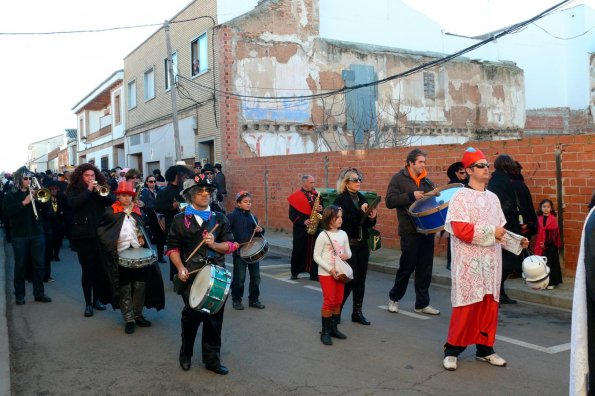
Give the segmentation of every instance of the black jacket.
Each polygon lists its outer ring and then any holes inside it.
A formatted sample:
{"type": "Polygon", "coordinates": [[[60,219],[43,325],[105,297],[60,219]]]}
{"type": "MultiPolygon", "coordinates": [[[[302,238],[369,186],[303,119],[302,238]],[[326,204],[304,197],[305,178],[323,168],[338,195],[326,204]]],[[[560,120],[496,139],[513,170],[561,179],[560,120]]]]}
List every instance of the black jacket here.
{"type": "Polygon", "coordinates": [[[434,185],[427,177],[421,180],[419,188],[410,176],[407,168],[404,168],[394,175],[388,185],[385,201],[387,208],[397,210],[398,230],[400,236],[414,234],[418,232],[415,224],[408,212],[409,207],[415,202],[414,191],[419,191],[428,192],[434,189],[434,185]]]}
{"type": "Polygon", "coordinates": [[[97,235],[97,230],[101,217],[104,212],[105,208],[111,205],[115,202],[115,196],[111,193],[105,197],[100,196],[98,193],[89,191],[87,188],[82,191],[70,191],[67,196],[67,201],[73,212],[73,222],[71,234],[71,239],[80,239],[95,238],[97,235]]]}
{"type": "Polygon", "coordinates": [[[506,219],[505,229],[520,235],[521,233],[521,229],[519,220],[520,210],[515,193],[513,182],[507,174],[496,169],[487,185],[487,189],[497,195],[500,201],[501,207],[506,219]]]}
{"type": "MultiPolygon", "coordinates": [[[[101,248],[102,261],[105,272],[108,276],[110,287],[110,301],[103,303],[111,303],[114,308],[119,308],[119,277],[117,244],[126,214],[122,212],[118,213],[114,213],[113,209],[110,207],[105,209],[98,228],[98,236],[101,248]]],[[[164,308],[165,302],[163,281],[157,261],[148,266],[142,268],[147,270],[146,284],[145,307],[159,310],[164,308]]],[[[150,249],[149,239],[144,231],[144,222],[142,218],[135,213],[130,214],[136,222],[138,228],[143,234],[145,241],[145,247],[150,249]]]]}
{"type": "Polygon", "coordinates": [[[3,208],[3,214],[9,218],[12,231],[12,237],[27,237],[36,236],[44,234],[42,221],[43,211],[47,207],[37,202],[35,203],[39,219],[36,219],[33,209],[33,203],[23,206],[22,202],[29,193],[21,190],[16,191],[11,191],[5,194],[2,204],[3,208]]]}
{"type": "Polygon", "coordinates": [[[179,193],[184,189],[180,186],[177,186],[169,183],[166,187],[157,192],[157,196],[153,205],[156,212],[165,216],[165,233],[168,234],[174,217],[181,211],[172,207],[174,201],[178,201],[180,203],[185,203],[184,199],[179,193]]]}
{"type": "Polygon", "coordinates": [[[351,197],[349,192],[345,192],[338,195],[333,204],[342,208],[343,214],[343,221],[341,229],[347,233],[351,245],[367,245],[367,241],[369,234],[369,229],[375,226],[376,222],[376,218],[372,219],[365,215],[360,206],[367,202],[362,193],[357,193],[359,201],[358,206],[356,207],[351,197]],[[364,216],[366,217],[362,224],[361,220],[364,216]]]}

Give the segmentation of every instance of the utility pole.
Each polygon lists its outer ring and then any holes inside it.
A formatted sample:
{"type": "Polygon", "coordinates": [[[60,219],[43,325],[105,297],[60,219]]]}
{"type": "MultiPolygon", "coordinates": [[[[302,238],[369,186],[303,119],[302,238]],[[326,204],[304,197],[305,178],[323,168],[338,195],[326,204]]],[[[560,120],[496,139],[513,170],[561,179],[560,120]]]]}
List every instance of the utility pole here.
{"type": "Polygon", "coordinates": [[[164,23],[164,29],[166,38],[167,60],[170,88],[172,107],[172,120],[174,132],[175,160],[174,162],[181,160],[181,148],[179,136],[178,119],[177,99],[175,87],[175,79],[173,71],[173,64],[170,37],[170,25],[167,19],[164,23]]]}

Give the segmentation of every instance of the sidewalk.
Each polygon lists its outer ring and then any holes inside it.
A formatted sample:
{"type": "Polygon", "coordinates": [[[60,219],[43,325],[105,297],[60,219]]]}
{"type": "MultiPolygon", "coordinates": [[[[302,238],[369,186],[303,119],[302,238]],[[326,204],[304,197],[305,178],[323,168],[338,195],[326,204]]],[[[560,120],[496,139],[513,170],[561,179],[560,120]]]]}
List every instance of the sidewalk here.
{"type": "Polygon", "coordinates": [[[6,396],[10,395],[11,384],[10,379],[10,357],[8,331],[7,318],[6,286],[6,257],[4,251],[5,245],[4,236],[4,232],[0,230],[0,396],[6,396]]]}
{"type": "MultiPolygon", "coordinates": [[[[552,290],[533,290],[526,286],[522,278],[510,279],[506,281],[505,285],[507,294],[514,299],[566,309],[572,309],[572,298],[574,287],[574,278],[564,277],[563,284],[552,290]]],[[[369,262],[369,269],[374,271],[395,274],[398,268],[398,263],[400,255],[400,251],[396,249],[382,248],[372,253],[369,262]]],[[[265,237],[269,244],[269,249],[280,253],[291,254],[292,248],[292,234],[288,233],[272,232],[267,230],[265,237]]],[[[450,271],[446,269],[446,257],[434,256],[432,283],[447,286],[451,286],[450,271]]]]}

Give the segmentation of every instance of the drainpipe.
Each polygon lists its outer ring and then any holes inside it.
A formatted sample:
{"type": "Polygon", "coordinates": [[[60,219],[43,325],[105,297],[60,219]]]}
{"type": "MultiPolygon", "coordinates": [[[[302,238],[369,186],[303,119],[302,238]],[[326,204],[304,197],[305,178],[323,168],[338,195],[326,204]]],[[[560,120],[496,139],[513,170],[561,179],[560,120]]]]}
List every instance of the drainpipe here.
{"type": "Polygon", "coordinates": [[[328,156],[325,156],[324,159],[325,178],[325,186],[328,190],[329,186],[329,161],[328,156]]]}
{"type": "Polygon", "coordinates": [[[560,250],[560,254],[562,262],[562,268],[564,268],[564,249],[565,251],[564,242],[564,206],[563,195],[562,172],[562,155],[563,149],[562,145],[557,145],[555,150],[556,172],[557,200],[557,216],[559,227],[560,235],[562,246],[560,250]]]}
{"type": "Polygon", "coordinates": [[[265,216],[265,223],[267,227],[269,226],[268,215],[268,170],[266,165],[265,164],[264,180],[265,198],[264,196],[265,216]]]}

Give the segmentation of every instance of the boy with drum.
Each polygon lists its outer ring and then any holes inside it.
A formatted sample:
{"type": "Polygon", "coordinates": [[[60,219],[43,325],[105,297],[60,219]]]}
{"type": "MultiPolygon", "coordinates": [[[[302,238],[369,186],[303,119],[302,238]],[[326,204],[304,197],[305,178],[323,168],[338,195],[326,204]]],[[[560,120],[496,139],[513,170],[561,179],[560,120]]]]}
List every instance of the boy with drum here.
{"type": "Polygon", "coordinates": [[[195,340],[200,323],[204,323],[202,335],[202,359],[207,369],[221,375],[228,374],[229,370],[220,363],[221,334],[224,306],[214,314],[192,309],[189,302],[191,287],[195,277],[186,266],[199,269],[209,264],[225,267],[224,254],[232,253],[240,246],[234,242],[228,220],[224,214],[212,211],[209,204],[213,187],[206,179],[205,174],[201,174],[192,179],[185,180],[181,194],[188,203],[183,212],[176,215],[173,219],[167,239],[168,250],[166,253],[177,270],[177,278],[186,285],[177,291],[182,297],[185,305],[181,313],[182,343],[179,356],[179,363],[184,371],[190,370],[195,340]]]}
{"type": "Polygon", "coordinates": [[[133,200],[136,194],[132,182],[121,181],[115,193],[117,200],[112,206],[107,208],[98,227],[98,235],[102,250],[104,266],[110,282],[111,300],[112,306],[120,309],[125,322],[125,334],[134,334],[136,324],[140,327],[150,327],[152,323],[143,317],[143,307],[162,309],[164,305],[164,287],[159,268],[156,264],[156,258],[149,245],[144,228],[144,223],[140,209],[133,200]]]}
{"type": "Polygon", "coordinates": [[[250,263],[244,260],[241,255],[245,249],[252,250],[248,253],[258,253],[258,250],[265,247],[266,242],[262,238],[254,239],[255,234],[263,235],[264,231],[258,224],[256,217],[250,212],[252,201],[252,195],[247,191],[239,191],[236,196],[236,203],[237,207],[227,216],[230,224],[235,241],[244,246],[240,251],[233,252],[233,279],[231,285],[233,308],[237,310],[244,310],[242,302],[247,266],[250,273],[249,294],[249,306],[258,309],[264,309],[265,307],[259,300],[260,291],[259,286],[261,280],[258,261],[250,263]]]}

